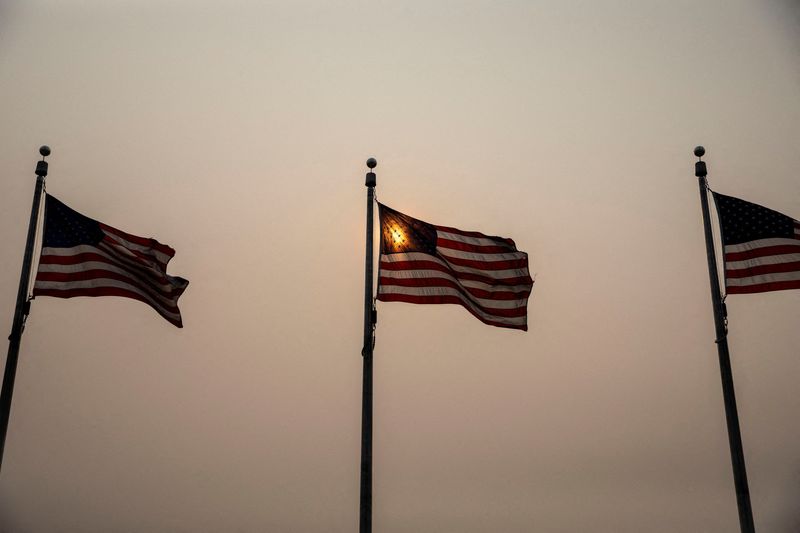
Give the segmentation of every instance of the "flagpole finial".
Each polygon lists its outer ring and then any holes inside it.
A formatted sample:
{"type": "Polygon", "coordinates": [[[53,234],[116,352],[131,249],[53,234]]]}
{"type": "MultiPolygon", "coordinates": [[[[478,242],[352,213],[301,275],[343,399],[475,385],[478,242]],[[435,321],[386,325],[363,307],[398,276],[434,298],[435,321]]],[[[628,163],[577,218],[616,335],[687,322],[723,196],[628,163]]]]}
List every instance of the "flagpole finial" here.
{"type": "Polygon", "coordinates": [[[695,164],[695,176],[699,178],[705,178],[707,175],[707,170],[706,163],[701,159],[704,154],[705,156],[705,148],[702,146],[695,147],[693,152],[696,157],[698,157],[698,160],[695,164]]]}
{"type": "Polygon", "coordinates": [[[367,160],[366,164],[371,171],[366,174],[366,178],[365,185],[368,187],[376,187],[376,175],[372,171],[377,165],[377,160],[371,157],[367,160]]]}
{"type": "Polygon", "coordinates": [[[42,157],[41,161],[37,162],[36,171],[35,170],[36,175],[43,178],[47,176],[48,170],[48,164],[45,159],[51,152],[50,146],[44,145],[39,148],[39,152],[42,157]]]}

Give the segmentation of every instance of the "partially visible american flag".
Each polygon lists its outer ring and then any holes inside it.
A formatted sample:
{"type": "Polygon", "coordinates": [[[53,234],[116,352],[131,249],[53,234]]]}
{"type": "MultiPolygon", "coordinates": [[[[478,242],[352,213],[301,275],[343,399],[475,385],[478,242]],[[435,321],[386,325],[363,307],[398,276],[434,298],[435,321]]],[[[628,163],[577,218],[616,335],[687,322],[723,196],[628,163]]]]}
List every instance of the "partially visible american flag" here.
{"type": "Polygon", "coordinates": [[[800,222],[780,213],[756,204],[713,192],[719,214],[724,252],[726,290],[728,294],[764,292],[800,288],[800,222]]]}
{"type": "Polygon", "coordinates": [[[82,215],[48,194],[46,198],[42,250],[33,292],[34,296],[50,296],[64,298],[80,296],[120,296],[139,300],[151,306],[168,321],[178,327],[183,326],[177,303],[189,282],[183,278],[166,275],[167,264],[176,252],[152,238],[143,238],[126,233],[82,215]]]}
{"type": "Polygon", "coordinates": [[[513,240],[426,223],[379,204],[381,236],[378,300],[428,304],[452,303],[461,305],[480,320],[487,324],[500,327],[527,330],[527,303],[533,284],[528,268],[528,254],[517,250],[513,240]]]}

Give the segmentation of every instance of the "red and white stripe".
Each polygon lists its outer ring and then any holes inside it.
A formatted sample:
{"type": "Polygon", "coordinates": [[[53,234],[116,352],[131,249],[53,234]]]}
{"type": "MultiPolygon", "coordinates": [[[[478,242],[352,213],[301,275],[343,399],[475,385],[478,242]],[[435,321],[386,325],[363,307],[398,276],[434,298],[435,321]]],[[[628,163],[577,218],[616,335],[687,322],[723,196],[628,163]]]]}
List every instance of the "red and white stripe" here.
{"type": "Polygon", "coordinates": [[[380,261],[378,299],[382,301],[397,301],[421,304],[439,304],[448,303],[461,305],[481,321],[494,326],[527,330],[527,303],[533,284],[528,268],[528,255],[517,250],[512,240],[441,226],[435,226],[437,233],[436,255],[419,252],[381,254],[380,261]]]}
{"type": "Polygon", "coordinates": [[[65,248],[55,247],[43,247],[32,294],[65,298],[80,296],[120,296],[135,299],[148,304],[175,326],[183,327],[177,300],[189,284],[185,279],[166,275],[167,262],[176,254],[173,249],[156,241],[129,234],[100,223],[104,238],[96,245],[79,245],[65,248]]]}
{"type": "Polygon", "coordinates": [[[762,292],[800,288],[800,222],[794,220],[794,238],[767,238],[731,245],[724,245],[726,289],[729,294],[762,292]]]}

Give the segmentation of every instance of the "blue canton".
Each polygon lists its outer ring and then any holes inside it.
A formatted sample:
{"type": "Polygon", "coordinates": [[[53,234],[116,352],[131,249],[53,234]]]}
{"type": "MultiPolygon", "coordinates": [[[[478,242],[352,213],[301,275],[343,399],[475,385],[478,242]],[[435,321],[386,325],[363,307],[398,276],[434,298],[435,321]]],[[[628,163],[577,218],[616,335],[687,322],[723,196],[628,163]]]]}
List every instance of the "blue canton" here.
{"type": "Polygon", "coordinates": [[[43,247],[66,248],[81,245],[95,245],[103,239],[104,235],[98,222],[83,215],[71,209],[51,195],[47,194],[45,205],[45,219],[43,235],[43,247]]]}
{"type": "Polygon", "coordinates": [[[722,229],[723,245],[737,244],[767,238],[794,238],[794,220],[789,217],[771,209],[736,198],[715,193],[713,194],[717,204],[722,229]]]}

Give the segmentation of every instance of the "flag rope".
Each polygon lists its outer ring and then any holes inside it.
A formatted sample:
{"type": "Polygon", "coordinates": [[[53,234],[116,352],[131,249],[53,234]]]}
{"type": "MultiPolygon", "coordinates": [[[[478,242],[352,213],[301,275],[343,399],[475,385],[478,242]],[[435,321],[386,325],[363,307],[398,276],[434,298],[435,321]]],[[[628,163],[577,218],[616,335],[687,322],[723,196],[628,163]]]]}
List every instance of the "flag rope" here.
{"type": "Polygon", "coordinates": [[[373,295],[372,304],[372,333],[371,331],[372,339],[372,350],[374,351],[376,344],[377,317],[377,297],[373,295]]]}
{"type": "MultiPolygon", "coordinates": [[[[717,194],[710,186],[707,179],[705,183],[706,194],[711,193],[711,197],[714,203],[714,206],[717,218],[717,226],[719,233],[719,238],[721,243],[724,242],[723,237],[723,230],[720,219],[719,207],[715,195],[717,194]]],[[[728,325],[727,311],[725,305],[725,300],[727,297],[727,284],[725,283],[726,277],[725,269],[723,267],[723,282],[720,289],[721,292],[720,297],[720,301],[724,311],[724,322],[726,334],[727,334],[727,323],[728,325]]],[[[724,263],[724,248],[723,250],[723,265],[724,263]]]]}
{"type": "MultiPolygon", "coordinates": [[[[42,221],[44,214],[44,208],[40,208],[37,219],[37,228],[34,236],[33,255],[31,261],[31,271],[28,278],[27,298],[26,301],[27,305],[26,308],[29,312],[30,303],[35,297],[33,294],[34,281],[40,259],[43,240],[42,225],[42,221]]],[[[47,194],[46,183],[44,181],[42,188],[42,192],[40,197],[40,201],[47,194]]],[[[27,318],[27,311],[23,319],[23,329],[27,318]]]]}

